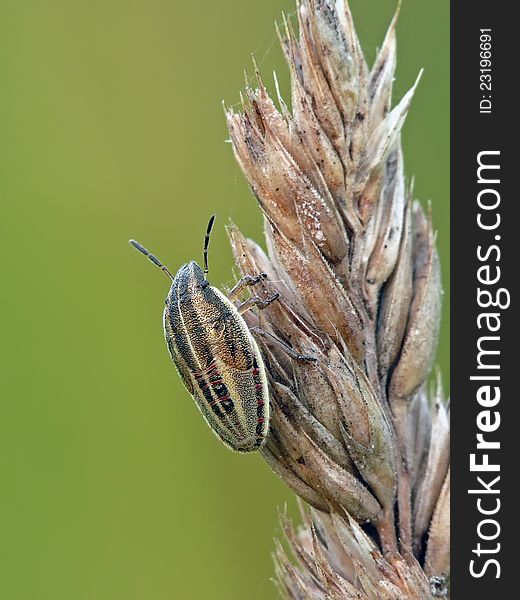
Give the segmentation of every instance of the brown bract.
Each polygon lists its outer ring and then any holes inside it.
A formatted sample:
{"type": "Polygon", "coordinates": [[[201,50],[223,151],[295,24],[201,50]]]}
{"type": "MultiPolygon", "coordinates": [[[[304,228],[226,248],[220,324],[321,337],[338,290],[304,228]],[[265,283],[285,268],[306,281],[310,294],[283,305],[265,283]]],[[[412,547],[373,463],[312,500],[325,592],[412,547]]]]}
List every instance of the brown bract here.
{"type": "Polygon", "coordinates": [[[255,242],[245,239],[235,227],[228,229],[236,261],[243,274],[267,273],[269,278],[259,285],[258,294],[268,297],[280,291],[280,299],[264,311],[243,315],[261,347],[268,373],[272,413],[270,432],[262,453],[271,467],[311,509],[304,510],[304,525],[298,533],[284,520],[284,529],[297,562],[291,563],[281,545],[276,552],[279,587],[290,598],[418,599],[448,596],[449,538],[449,420],[440,382],[430,390],[425,383],[434,362],[440,318],[441,288],[439,265],[431,219],[424,213],[404,175],[400,134],[417,82],[392,109],[392,85],[396,62],[395,15],[372,69],[366,65],[347,4],[341,0],[299,0],[297,10],[298,30],[286,19],[278,32],[291,74],[291,111],[279,96],[275,104],[257,72],[257,85],[246,89],[242,109],[225,111],[234,152],[264,215],[267,255],[255,242]],[[294,360],[282,345],[314,360],[294,360]]]}

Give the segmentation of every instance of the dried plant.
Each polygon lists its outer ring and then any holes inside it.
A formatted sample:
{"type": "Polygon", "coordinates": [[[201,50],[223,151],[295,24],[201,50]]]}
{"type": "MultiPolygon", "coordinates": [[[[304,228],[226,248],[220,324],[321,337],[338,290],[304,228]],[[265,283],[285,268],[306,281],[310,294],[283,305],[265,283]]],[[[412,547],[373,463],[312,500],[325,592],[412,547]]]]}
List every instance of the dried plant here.
{"type": "Polygon", "coordinates": [[[264,213],[267,253],[232,226],[229,232],[236,260],[243,274],[268,273],[261,291],[267,298],[280,291],[281,297],[268,310],[244,315],[263,352],[268,372],[272,408],[271,429],[262,454],[272,468],[310,508],[303,509],[304,525],[298,532],[283,518],[283,526],[296,563],[291,562],[281,544],[276,549],[276,568],[280,588],[289,599],[418,599],[448,596],[449,544],[449,423],[441,386],[425,384],[435,357],[441,306],[439,263],[430,216],[426,216],[404,177],[400,134],[416,85],[392,109],[391,96],[396,61],[395,16],[372,68],[367,67],[353,24],[349,6],[342,0],[299,0],[297,9],[298,33],[286,19],[279,33],[291,75],[292,110],[278,94],[278,108],[269,95],[257,71],[257,88],[247,87],[241,111],[225,111],[235,155],[264,213]],[[284,347],[284,343],[300,355],[315,357],[315,361],[293,359],[284,347]]]}

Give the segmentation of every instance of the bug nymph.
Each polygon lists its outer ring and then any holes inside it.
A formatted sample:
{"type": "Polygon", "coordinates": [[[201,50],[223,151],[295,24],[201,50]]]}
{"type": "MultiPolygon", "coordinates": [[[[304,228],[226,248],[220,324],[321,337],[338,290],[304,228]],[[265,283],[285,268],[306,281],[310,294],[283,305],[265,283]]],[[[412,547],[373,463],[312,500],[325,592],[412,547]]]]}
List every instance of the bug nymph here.
{"type": "Polygon", "coordinates": [[[264,364],[258,346],[241,314],[254,306],[263,309],[277,298],[277,294],[265,301],[254,296],[241,303],[234,303],[245,288],[257,284],[265,278],[265,274],[244,277],[235,285],[228,297],[208,283],[208,246],[214,219],[214,214],[208,224],[204,245],[204,270],[193,261],[182,266],[175,276],[153,255],[135,240],[130,240],[131,244],[165,272],[172,282],[166,301],[163,318],[165,338],[170,355],[185,385],[210,427],[227,446],[238,452],[250,452],[259,449],[266,440],[269,424],[269,404],[268,387],[264,364]]]}

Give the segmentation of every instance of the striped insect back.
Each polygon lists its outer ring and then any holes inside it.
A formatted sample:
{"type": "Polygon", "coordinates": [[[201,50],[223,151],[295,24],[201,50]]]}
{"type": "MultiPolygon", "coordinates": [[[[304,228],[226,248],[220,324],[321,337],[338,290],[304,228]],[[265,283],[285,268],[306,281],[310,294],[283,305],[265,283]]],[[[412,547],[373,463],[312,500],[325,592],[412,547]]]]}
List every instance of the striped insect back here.
{"type": "MultiPolygon", "coordinates": [[[[214,217],[209,222],[204,245],[204,271],[193,261],[181,267],[175,276],[155,257],[137,242],[131,240],[131,244],[146,256],[172,279],[172,284],[166,300],[163,319],[165,337],[170,355],[186,387],[191,394],[205,419],[217,436],[231,449],[241,452],[249,452],[257,449],[265,442],[269,425],[269,402],[267,381],[263,361],[258,347],[239,311],[242,307],[246,310],[255,305],[264,308],[278,296],[265,301],[253,298],[237,306],[221,292],[207,282],[207,250],[214,217]]],[[[247,286],[253,286],[265,276],[247,277],[238,283],[232,291],[235,295],[247,286]]]]}
{"type": "Polygon", "coordinates": [[[219,290],[208,285],[200,268],[196,263],[192,262],[181,268],[175,278],[165,306],[164,317],[165,336],[171,356],[207,422],[227,445],[238,451],[250,451],[259,447],[266,437],[268,421],[267,383],[259,350],[244,321],[231,301],[224,296],[219,290]]]}

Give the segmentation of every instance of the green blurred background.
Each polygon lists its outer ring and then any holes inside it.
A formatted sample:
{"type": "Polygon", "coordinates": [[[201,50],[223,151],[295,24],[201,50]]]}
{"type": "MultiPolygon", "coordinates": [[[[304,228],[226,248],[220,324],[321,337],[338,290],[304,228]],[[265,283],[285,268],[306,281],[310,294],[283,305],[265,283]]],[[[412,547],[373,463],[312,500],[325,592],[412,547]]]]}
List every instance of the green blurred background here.
{"type": "MultiPolygon", "coordinates": [[[[207,429],[170,364],[162,336],[161,313],[169,282],[126,244],[130,236],[143,241],[175,271],[183,261],[200,258],[203,230],[212,211],[219,215],[211,247],[211,281],[218,285],[232,283],[232,261],[223,226],[230,217],[249,235],[261,239],[261,218],[227,143],[221,100],[235,104],[253,51],[268,82],[274,68],[287,91],[287,77],[273,27],[283,10],[294,11],[293,0],[226,0],[188,3],[177,0],[2,1],[0,12],[0,238],[2,262],[0,452],[0,600],[269,599],[277,597],[271,581],[273,537],[280,535],[276,511],[286,503],[294,515],[295,500],[258,456],[237,456],[225,449],[207,429]]],[[[426,69],[404,131],[407,176],[415,175],[417,196],[432,203],[444,269],[444,287],[448,291],[449,97],[449,1],[404,0],[399,27],[399,66],[394,97],[400,99],[422,66],[426,69]]],[[[373,60],[396,3],[385,0],[355,0],[352,5],[369,62],[373,60]]],[[[447,292],[439,360],[448,384],[448,296],[447,292]]]]}

